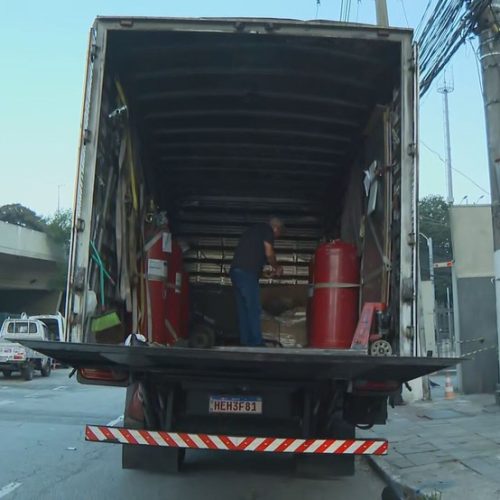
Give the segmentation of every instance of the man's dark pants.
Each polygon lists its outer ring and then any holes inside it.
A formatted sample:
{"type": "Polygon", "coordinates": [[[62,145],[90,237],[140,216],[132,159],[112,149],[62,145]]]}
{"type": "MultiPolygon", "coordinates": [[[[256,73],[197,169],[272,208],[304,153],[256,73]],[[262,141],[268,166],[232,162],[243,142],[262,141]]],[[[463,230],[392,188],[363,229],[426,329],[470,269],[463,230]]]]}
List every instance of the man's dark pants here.
{"type": "Polygon", "coordinates": [[[238,310],[241,345],[248,346],[259,346],[263,345],[261,329],[261,311],[259,282],[258,277],[251,273],[234,267],[230,272],[231,279],[235,292],[238,310]]]}

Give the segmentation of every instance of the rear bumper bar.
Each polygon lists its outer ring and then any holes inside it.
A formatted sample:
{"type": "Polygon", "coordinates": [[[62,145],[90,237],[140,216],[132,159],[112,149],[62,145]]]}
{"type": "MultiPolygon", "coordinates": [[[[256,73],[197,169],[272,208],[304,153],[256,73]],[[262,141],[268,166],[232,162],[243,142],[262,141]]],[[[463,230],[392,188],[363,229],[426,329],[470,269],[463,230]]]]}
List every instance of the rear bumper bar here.
{"type": "Polygon", "coordinates": [[[141,430],[104,426],[86,425],[85,436],[86,441],[145,446],[234,451],[283,453],[306,454],[345,455],[386,455],[388,450],[388,444],[387,440],[347,439],[306,439],[267,437],[214,435],[141,430]]]}

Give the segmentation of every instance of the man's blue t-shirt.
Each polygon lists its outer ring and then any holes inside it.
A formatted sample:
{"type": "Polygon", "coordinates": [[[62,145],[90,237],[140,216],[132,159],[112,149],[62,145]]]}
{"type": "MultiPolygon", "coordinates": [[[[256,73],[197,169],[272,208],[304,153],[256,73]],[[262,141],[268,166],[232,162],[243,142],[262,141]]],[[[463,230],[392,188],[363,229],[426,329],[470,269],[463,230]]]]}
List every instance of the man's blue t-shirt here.
{"type": "Polygon", "coordinates": [[[261,277],[263,266],[268,262],[265,254],[264,241],[274,245],[274,234],[270,225],[266,223],[259,223],[252,226],[245,231],[242,236],[235,251],[231,267],[231,269],[237,268],[255,275],[259,278],[261,277]]]}

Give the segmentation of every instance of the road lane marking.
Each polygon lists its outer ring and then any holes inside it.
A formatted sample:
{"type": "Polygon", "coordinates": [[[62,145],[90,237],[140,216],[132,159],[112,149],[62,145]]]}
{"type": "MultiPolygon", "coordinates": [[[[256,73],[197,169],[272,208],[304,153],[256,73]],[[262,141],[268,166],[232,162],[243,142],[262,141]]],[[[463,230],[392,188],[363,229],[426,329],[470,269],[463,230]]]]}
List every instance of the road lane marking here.
{"type": "Polygon", "coordinates": [[[17,482],[12,482],[0,489],[0,498],[2,498],[6,496],[21,486],[21,483],[17,482]]]}
{"type": "Polygon", "coordinates": [[[69,386],[59,386],[54,388],[51,390],[56,391],[63,390],[67,388],[69,386]]]}
{"type": "Polygon", "coordinates": [[[120,416],[113,420],[107,423],[106,426],[114,426],[122,422],[123,422],[123,415],[120,415],[120,416]]]}
{"type": "Polygon", "coordinates": [[[40,391],[36,391],[30,394],[24,396],[24,398],[36,398],[41,397],[45,395],[46,395],[46,391],[42,391],[44,390],[40,391]]]}
{"type": "Polygon", "coordinates": [[[0,402],[0,406],[11,404],[14,404],[14,401],[10,400],[3,400],[1,401],[0,402]]]}

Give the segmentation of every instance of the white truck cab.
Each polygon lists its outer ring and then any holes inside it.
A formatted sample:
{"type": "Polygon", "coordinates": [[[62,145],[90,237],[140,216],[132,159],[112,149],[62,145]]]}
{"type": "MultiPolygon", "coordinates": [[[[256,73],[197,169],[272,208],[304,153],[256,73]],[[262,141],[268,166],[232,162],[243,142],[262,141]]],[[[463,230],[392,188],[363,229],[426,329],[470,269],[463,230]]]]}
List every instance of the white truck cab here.
{"type": "Polygon", "coordinates": [[[64,342],[65,322],[64,316],[58,313],[54,315],[38,315],[30,316],[30,319],[38,320],[43,322],[47,326],[48,330],[48,340],[53,341],[57,341],[64,342]]]}
{"type": "Polygon", "coordinates": [[[17,341],[26,340],[43,340],[45,341],[50,339],[50,333],[46,324],[39,319],[28,318],[24,313],[20,319],[6,319],[4,322],[0,331],[0,370],[5,378],[9,378],[13,372],[19,371],[25,380],[32,380],[35,370],[39,370],[42,376],[49,377],[51,370],[51,358],[23,346],[17,341]]]}

